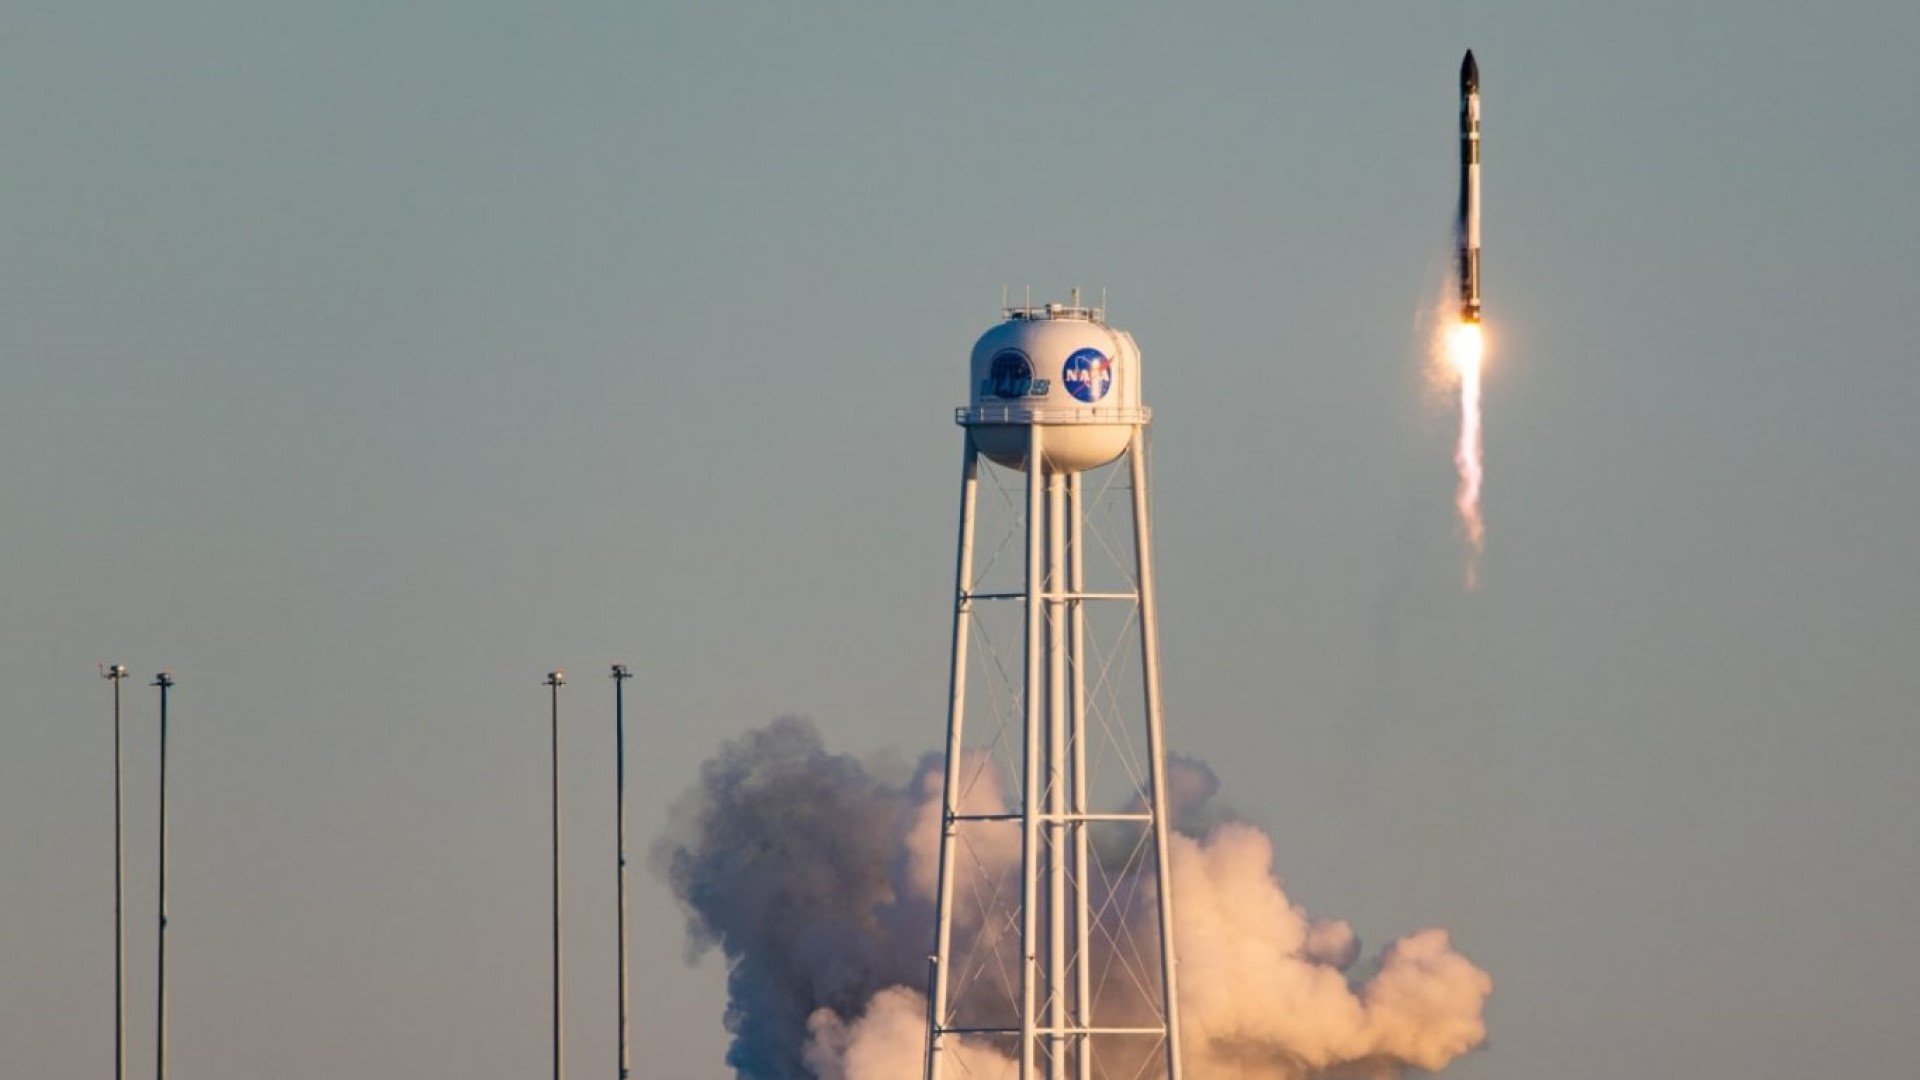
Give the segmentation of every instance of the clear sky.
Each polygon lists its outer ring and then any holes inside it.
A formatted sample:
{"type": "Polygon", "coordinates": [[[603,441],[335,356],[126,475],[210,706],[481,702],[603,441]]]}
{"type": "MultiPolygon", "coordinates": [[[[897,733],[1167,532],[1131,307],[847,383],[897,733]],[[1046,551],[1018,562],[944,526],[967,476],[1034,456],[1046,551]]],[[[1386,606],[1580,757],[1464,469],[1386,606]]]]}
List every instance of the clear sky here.
{"type": "MultiPolygon", "coordinates": [[[[1480,1080],[1904,1076],[1920,979],[1920,484],[1920,257],[1920,9],[1908,0],[1243,5],[264,3],[13,3],[0,28],[0,1075],[94,1077],[111,1071],[110,697],[94,661],[127,662],[133,1062],[151,1052],[153,671],[175,669],[172,1063],[193,1080],[529,1077],[546,1062],[546,669],[565,665],[573,1042],[581,1076],[612,1059],[610,660],[630,662],[636,847],[719,742],[786,712],[808,714],[835,748],[916,756],[939,742],[966,349],[995,316],[1002,289],[1107,288],[1114,320],[1141,340],[1153,408],[1168,721],[1175,748],[1213,762],[1232,804],[1273,833],[1291,895],[1376,941],[1437,924],[1495,978],[1490,1045],[1448,1074],[1480,1080]],[[1444,286],[1454,179],[1455,67],[1472,45],[1485,90],[1488,546],[1477,593],[1461,590],[1447,408],[1422,382],[1429,313],[1444,286]]],[[[656,876],[639,873],[633,903],[639,1077],[720,1077],[722,973],[682,964],[681,917],[656,876]]]]}

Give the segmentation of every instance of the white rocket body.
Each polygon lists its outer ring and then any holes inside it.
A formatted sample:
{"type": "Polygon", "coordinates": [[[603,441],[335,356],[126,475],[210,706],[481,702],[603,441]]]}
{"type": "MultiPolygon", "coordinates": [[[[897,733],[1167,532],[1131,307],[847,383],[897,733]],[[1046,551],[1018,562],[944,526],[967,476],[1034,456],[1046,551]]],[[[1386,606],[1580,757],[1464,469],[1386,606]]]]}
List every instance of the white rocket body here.
{"type": "Polygon", "coordinates": [[[1457,274],[1462,322],[1479,323],[1481,311],[1480,257],[1481,247],[1481,115],[1479,73],[1472,52],[1468,51],[1463,61],[1460,74],[1460,202],[1456,226],[1457,240],[1457,274]]]}

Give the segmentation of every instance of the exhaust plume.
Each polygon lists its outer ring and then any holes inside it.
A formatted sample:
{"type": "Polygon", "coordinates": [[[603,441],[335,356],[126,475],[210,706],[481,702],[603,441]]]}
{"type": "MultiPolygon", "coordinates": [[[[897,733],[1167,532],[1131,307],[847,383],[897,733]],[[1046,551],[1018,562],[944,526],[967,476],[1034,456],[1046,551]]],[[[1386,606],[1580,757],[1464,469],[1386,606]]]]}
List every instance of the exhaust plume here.
{"type": "Polygon", "coordinates": [[[1471,589],[1477,580],[1477,561],[1484,549],[1485,528],[1479,505],[1483,474],[1483,451],[1481,435],[1481,384],[1483,340],[1479,324],[1462,324],[1452,329],[1450,355],[1460,380],[1461,413],[1459,438],[1455,459],[1461,477],[1456,502],[1472,552],[1467,581],[1471,589]]]}
{"type": "Polygon", "coordinates": [[[1470,590],[1477,586],[1480,559],[1484,551],[1486,529],[1480,506],[1484,469],[1482,434],[1481,389],[1485,339],[1480,322],[1445,322],[1434,343],[1436,377],[1442,385],[1459,387],[1459,431],[1454,457],[1458,478],[1455,503],[1468,546],[1465,585],[1470,590]]]}
{"type": "MultiPolygon", "coordinates": [[[[785,718],[724,745],[678,802],[653,857],[686,911],[690,959],[718,947],[728,965],[728,1062],[741,1080],[898,1080],[920,1074],[926,1044],[926,982],[942,777],[938,754],[924,758],[905,785],[889,783],[853,757],[828,752],[809,721],[785,718]]],[[[1172,848],[1186,1059],[1190,1075],[1229,1075],[1250,1080],[1389,1080],[1413,1069],[1436,1071],[1483,1043],[1490,977],[1453,949],[1446,931],[1428,928],[1398,940],[1364,963],[1358,937],[1345,921],[1314,919],[1285,895],[1267,835],[1217,808],[1212,774],[1196,762],[1170,762],[1177,828],[1172,848]]],[[[1013,1077],[1017,1064],[987,1042],[961,1040],[955,1052],[956,1076],[1013,1077]]],[[[1004,850],[976,851],[984,864],[1018,865],[1018,839],[1004,850]]],[[[976,794],[983,810],[1005,802],[1001,792],[976,794]]]]}

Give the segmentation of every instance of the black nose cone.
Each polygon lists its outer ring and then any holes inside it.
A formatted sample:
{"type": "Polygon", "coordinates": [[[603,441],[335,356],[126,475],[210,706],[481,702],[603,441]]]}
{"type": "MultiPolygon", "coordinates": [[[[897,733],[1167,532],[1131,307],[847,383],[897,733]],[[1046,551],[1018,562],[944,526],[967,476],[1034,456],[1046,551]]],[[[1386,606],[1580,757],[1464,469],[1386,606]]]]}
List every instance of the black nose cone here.
{"type": "Polygon", "coordinates": [[[1479,74],[1477,65],[1472,51],[1467,50],[1460,69],[1460,89],[1463,94],[1477,92],[1479,88],[1479,74]]]}

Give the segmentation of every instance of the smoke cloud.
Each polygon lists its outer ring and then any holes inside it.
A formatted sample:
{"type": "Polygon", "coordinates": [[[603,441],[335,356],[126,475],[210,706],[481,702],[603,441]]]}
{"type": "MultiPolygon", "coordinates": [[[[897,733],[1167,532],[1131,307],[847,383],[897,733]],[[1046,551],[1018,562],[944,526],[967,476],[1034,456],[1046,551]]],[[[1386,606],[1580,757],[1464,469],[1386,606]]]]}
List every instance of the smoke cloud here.
{"type": "MultiPolygon", "coordinates": [[[[919,1074],[925,1045],[927,956],[932,938],[941,776],[937,755],[923,759],[906,784],[889,783],[857,759],[827,751],[810,722],[786,717],[723,746],[679,802],[653,856],[686,913],[690,959],[719,948],[728,965],[728,1063],[742,1080],[894,1080],[919,1074]]],[[[1389,1080],[1412,1068],[1437,1071],[1482,1043],[1491,978],[1454,949],[1445,930],[1426,929],[1395,941],[1365,963],[1357,934],[1342,920],[1314,920],[1287,897],[1274,870],[1270,838],[1217,808],[1213,776],[1197,763],[1180,761],[1169,768],[1177,834],[1171,850],[1185,1055],[1189,1073],[1259,1080],[1389,1080]]],[[[953,1074],[974,1077],[1016,1076],[1015,1065],[996,1046],[961,1039],[953,1074]]],[[[981,866],[1013,870],[1019,863],[1017,836],[1009,846],[977,845],[981,866]]],[[[1001,792],[974,791],[980,811],[1005,804],[1001,792]]],[[[1149,904],[1129,918],[1152,918],[1149,904]]]]}

